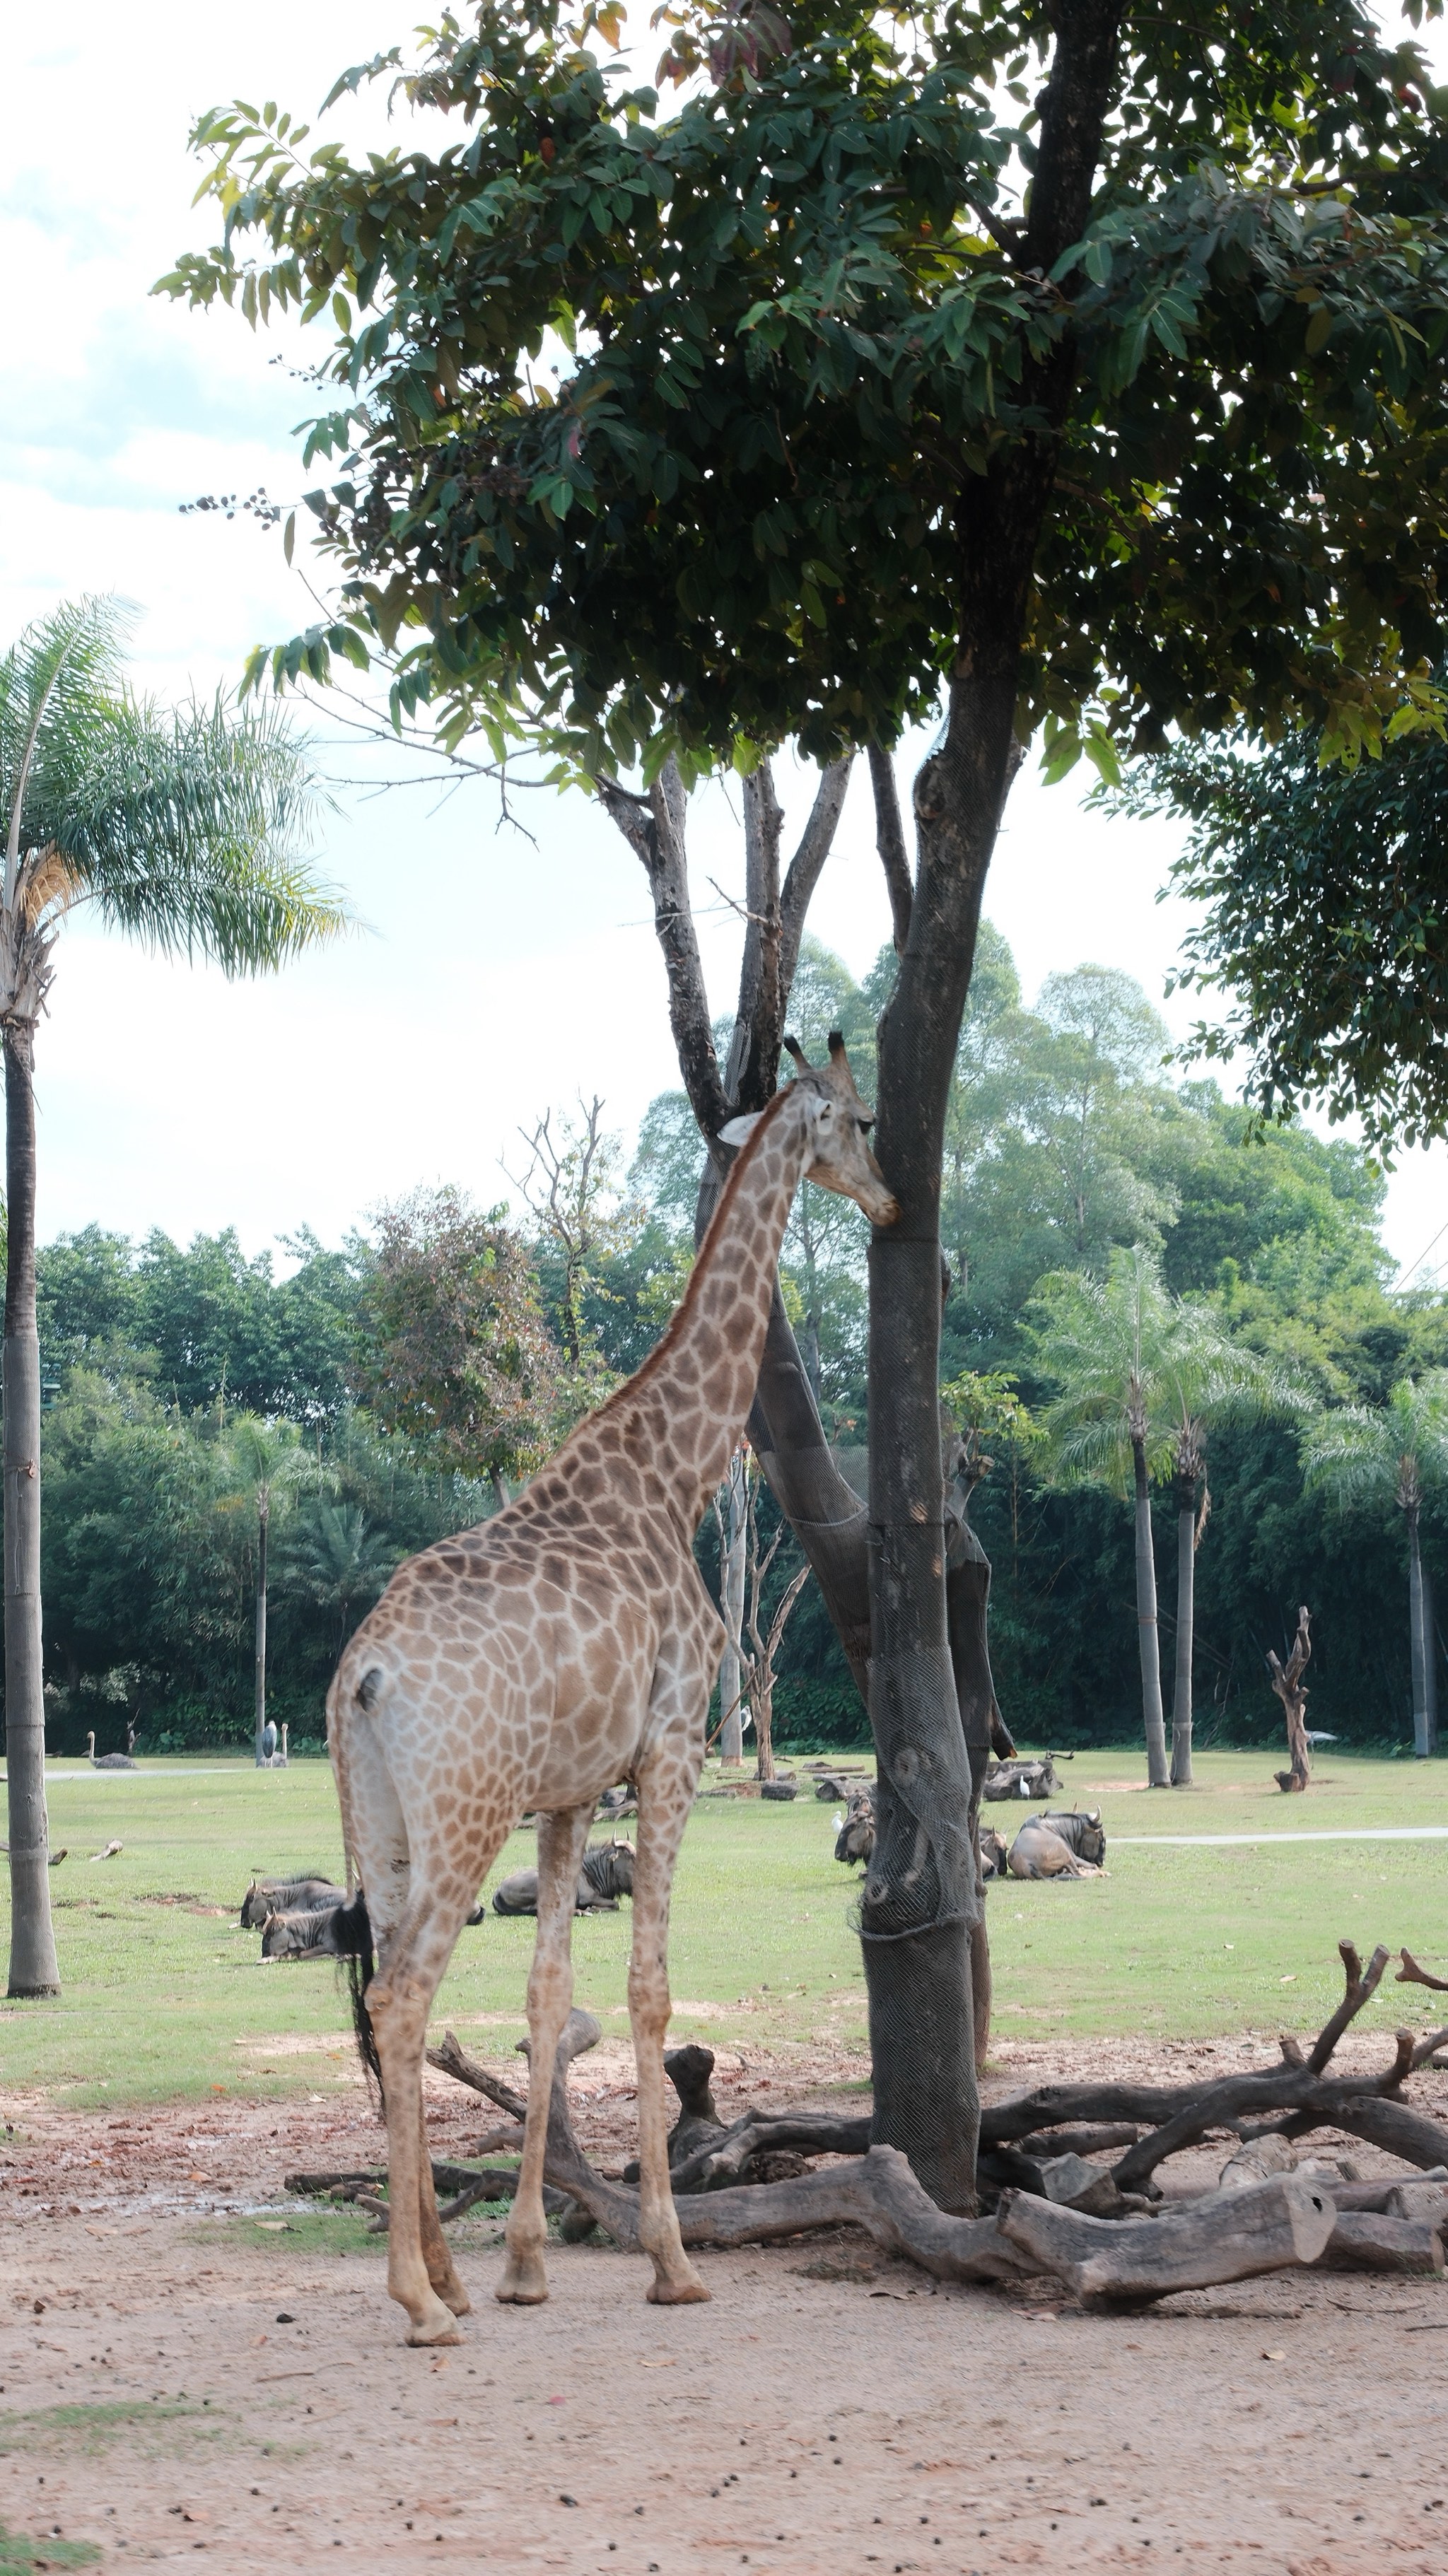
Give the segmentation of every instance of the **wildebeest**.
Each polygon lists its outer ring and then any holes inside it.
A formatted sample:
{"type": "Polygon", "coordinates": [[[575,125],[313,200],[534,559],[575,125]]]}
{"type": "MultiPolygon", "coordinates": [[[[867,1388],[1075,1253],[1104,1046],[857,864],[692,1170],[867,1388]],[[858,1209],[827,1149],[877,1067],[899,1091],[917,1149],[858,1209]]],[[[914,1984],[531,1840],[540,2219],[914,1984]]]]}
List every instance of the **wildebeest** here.
{"type": "Polygon", "coordinates": [[[1013,1798],[1027,1800],[1048,1795],[1062,1786],[1055,1769],[1052,1757],[1049,1753],[1043,1757],[1033,1759],[1023,1758],[992,1764],[983,1785],[983,1797],[991,1803],[1013,1798]]]}
{"type": "Polygon", "coordinates": [[[262,1930],[261,1957],[265,1959],[343,1956],[337,1942],[337,1919],[346,1907],[344,1900],[321,1910],[275,1910],[267,1917],[262,1930]]]}
{"type": "MultiPolygon", "coordinates": [[[[616,1909],[619,1897],[633,1894],[634,1849],[627,1842],[609,1842],[585,1850],[575,1895],[575,1911],[616,1909]]],[[[538,1871],[526,1868],[510,1875],[494,1891],[493,1906],[498,1915],[537,1915],[538,1871]]]]}
{"type": "Polygon", "coordinates": [[[1106,1840],[1099,1809],[1091,1811],[1049,1812],[1024,1822],[1011,1847],[1007,1864],[1011,1875],[1020,1879],[1073,1878],[1098,1874],[1104,1858],[1106,1840]]]}
{"type": "Polygon", "coordinates": [[[1008,1846],[1004,1837],[995,1828],[985,1825],[977,1825],[977,1847],[982,1879],[1001,1878],[1007,1873],[1008,1846]]]}
{"type": "Polygon", "coordinates": [[[875,1816],[873,1791],[869,1783],[860,1783],[851,1790],[847,1812],[837,1836],[834,1852],[836,1862],[867,1864],[872,1854],[875,1836],[875,1816]]]}
{"type": "Polygon", "coordinates": [[[271,1914],[281,1912],[297,1913],[326,1911],[345,1902],[345,1889],[326,1878],[318,1875],[301,1875],[292,1877],[254,1878],[247,1890],[241,1907],[240,1922],[242,1929],[262,1928],[271,1914]]]}

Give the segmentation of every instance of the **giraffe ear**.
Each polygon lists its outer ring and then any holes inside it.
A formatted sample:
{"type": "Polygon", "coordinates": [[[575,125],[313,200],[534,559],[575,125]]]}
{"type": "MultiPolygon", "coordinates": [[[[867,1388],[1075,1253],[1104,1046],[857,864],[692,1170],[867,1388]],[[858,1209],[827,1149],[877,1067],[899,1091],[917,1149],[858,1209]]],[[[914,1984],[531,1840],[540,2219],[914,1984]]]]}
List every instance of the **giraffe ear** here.
{"type": "Polygon", "coordinates": [[[718,1141],[734,1146],[742,1146],[753,1132],[762,1117],[762,1112],[744,1114],[731,1119],[718,1133],[718,1141]]]}

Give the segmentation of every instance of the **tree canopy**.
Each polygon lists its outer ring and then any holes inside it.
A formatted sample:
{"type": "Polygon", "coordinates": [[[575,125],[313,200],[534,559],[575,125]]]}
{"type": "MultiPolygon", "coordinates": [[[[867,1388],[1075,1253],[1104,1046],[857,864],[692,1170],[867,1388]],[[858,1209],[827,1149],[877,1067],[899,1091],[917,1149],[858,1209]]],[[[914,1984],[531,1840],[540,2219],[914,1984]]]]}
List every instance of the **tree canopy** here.
{"type": "Polygon", "coordinates": [[[194,130],[225,234],[160,282],[170,295],[327,319],[336,335],[304,453],[336,467],[307,505],[341,588],[337,618],[277,648],[277,680],[398,649],[396,703],[436,702],[451,741],[475,723],[539,725],[588,769],[680,747],[703,760],[794,734],[815,754],[895,734],[929,707],[986,610],[972,585],[1007,578],[982,533],[1005,506],[1034,566],[1020,626],[1020,729],[1046,719],[1052,764],[1158,743],[1165,730],[1321,723],[1328,749],[1351,751],[1431,704],[1424,666],[1441,650],[1448,429],[1441,356],[1448,319],[1448,104],[1413,43],[1392,44],[1360,0],[1210,0],[1187,22],[1158,2],[1125,16],[1102,0],[1053,11],[996,0],[881,18],[863,5],[670,9],[665,99],[618,56],[619,10],[485,0],[428,30],[416,65],[395,49],[343,74],[331,97],[380,80],[456,133],[352,161],[273,106],[214,110],[194,130]]]}
{"type": "Polygon", "coordinates": [[[1195,1044],[1207,1058],[1244,1057],[1246,1094],[1266,1118],[1317,1100],[1334,1123],[1354,1116],[1380,1151],[1448,1133],[1448,922],[1442,853],[1448,829],[1448,742],[1432,733],[1385,743],[1378,757],[1349,768],[1325,763],[1323,730],[1310,726],[1263,752],[1179,743],[1128,777],[1118,802],[1127,811],[1171,810],[1190,819],[1190,839],[1173,872],[1179,891],[1201,908],[1178,983],[1222,998],[1222,1016],[1195,1031],[1195,1044]]]}

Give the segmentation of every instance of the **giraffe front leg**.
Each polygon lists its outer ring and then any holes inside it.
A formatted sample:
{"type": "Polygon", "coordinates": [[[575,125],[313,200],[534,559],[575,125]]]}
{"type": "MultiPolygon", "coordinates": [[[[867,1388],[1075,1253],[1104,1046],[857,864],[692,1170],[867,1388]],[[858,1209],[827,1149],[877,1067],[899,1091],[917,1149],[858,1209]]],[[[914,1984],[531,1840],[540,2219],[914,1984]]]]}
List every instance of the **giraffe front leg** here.
{"type": "Polygon", "coordinates": [[[538,1818],[538,1929],[527,1997],[530,2073],[523,2155],[513,2207],[506,2229],[507,2261],[494,2295],[503,2303],[537,2304],[549,2297],[544,2256],[546,2225],[542,2187],[550,2093],[557,2045],[572,2004],[571,1929],[579,1871],[593,1809],[589,1806],[538,1818]]]}
{"type": "MultiPolygon", "coordinates": [[[[639,1822],[634,1877],[633,1928],[628,1997],[636,2060],[640,2149],[640,2244],[654,2264],[654,2278],[645,2295],[657,2305],[707,2301],[711,2295],[683,2248],[668,2166],[668,2134],[663,2047],[671,2008],[667,1967],[669,1901],[674,1867],[692,1802],[698,1767],[669,1752],[639,1778],[639,1822]]],[[[704,1727],[701,1715],[696,1739],[702,1747],[704,1727]]]]}
{"type": "Polygon", "coordinates": [[[422,2229],[423,2168],[421,2073],[430,1991],[400,1965],[373,1980],[366,1993],[382,2071],[388,2131],[388,2286],[390,2295],[406,2308],[409,2322],[406,2340],[413,2345],[457,2344],[462,2340],[452,2311],[434,2288],[425,2256],[422,2229]]]}

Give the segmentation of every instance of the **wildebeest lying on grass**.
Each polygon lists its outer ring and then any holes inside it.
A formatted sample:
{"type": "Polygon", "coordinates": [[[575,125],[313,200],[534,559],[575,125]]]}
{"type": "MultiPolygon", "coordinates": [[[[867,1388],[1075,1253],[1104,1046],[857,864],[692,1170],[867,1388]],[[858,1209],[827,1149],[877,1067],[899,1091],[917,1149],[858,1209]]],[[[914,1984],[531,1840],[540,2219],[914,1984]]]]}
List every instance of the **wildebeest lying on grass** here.
{"type": "Polygon", "coordinates": [[[1007,1874],[1009,1848],[1004,1837],[995,1828],[982,1824],[977,1828],[977,1847],[982,1879],[1000,1878],[1007,1874]]]}
{"type": "MultiPolygon", "coordinates": [[[[628,1843],[611,1842],[592,1847],[584,1852],[575,1895],[575,1911],[616,1909],[619,1897],[633,1894],[634,1849],[628,1843]]],[[[524,1868],[503,1880],[493,1894],[494,1911],[506,1916],[536,1915],[538,1900],[538,1871],[524,1868]]]]}
{"type": "Polygon", "coordinates": [[[1093,1811],[1048,1812],[1023,1824],[1008,1854],[1009,1873],[1019,1879],[1074,1878],[1098,1874],[1104,1859],[1105,1838],[1100,1809],[1093,1811]]]}
{"type": "MultiPolygon", "coordinates": [[[[342,1944],[351,1924],[365,1921],[365,1908],[359,1913],[361,1890],[349,1908],[342,1888],[331,1888],[328,1900],[289,1902],[272,1900],[269,1912],[255,1914],[248,1928],[262,1928],[262,1959],[352,1956],[342,1944]]],[[[323,1886],[324,1882],[302,1881],[282,1884],[289,1897],[291,1890],[323,1886]]],[[[486,1908],[480,1903],[466,1919],[470,1927],[484,1921],[486,1908]]]]}
{"type": "Polygon", "coordinates": [[[1014,1799],[1028,1800],[1048,1795],[1062,1785],[1054,1767],[1053,1757],[1049,1753],[1039,1758],[1024,1757],[991,1763],[983,1787],[984,1799],[993,1802],[1014,1799]]]}
{"type": "Polygon", "coordinates": [[[279,1912],[310,1913],[328,1910],[345,1903],[345,1889],[324,1877],[316,1875],[252,1879],[242,1903],[239,1924],[246,1929],[261,1929],[271,1915],[279,1912]]]}

